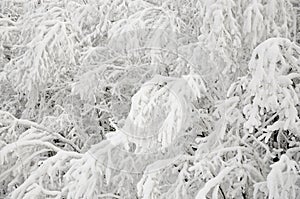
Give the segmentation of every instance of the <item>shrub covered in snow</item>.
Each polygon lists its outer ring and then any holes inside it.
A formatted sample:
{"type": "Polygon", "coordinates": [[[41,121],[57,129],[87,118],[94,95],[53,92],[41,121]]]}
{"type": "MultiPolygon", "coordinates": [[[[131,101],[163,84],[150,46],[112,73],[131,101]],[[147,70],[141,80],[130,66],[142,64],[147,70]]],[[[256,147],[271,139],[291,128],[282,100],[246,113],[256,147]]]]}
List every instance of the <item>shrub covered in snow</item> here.
{"type": "Polygon", "coordinates": [[[287,199],[300,197],[300,125],[299,121],[300,77],[300,48],[294,41],[299,41],[297,14],[299,4],[288,0],[190,0],[168,1],[120,0],[113,1],[77,0],[0,1],[0,120],[0,198],[141,198],[145,199],[162,198],[254,198],[287,199]]]}

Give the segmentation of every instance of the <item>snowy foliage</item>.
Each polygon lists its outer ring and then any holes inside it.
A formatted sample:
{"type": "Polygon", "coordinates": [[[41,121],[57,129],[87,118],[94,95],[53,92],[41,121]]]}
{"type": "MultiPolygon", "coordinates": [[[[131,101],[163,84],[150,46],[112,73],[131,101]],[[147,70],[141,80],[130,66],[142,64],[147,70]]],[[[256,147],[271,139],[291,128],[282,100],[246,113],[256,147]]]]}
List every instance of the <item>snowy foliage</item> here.
{"type": "Polygon", "coordinates": [[[300,5],[297,1],[283,0],[166,0],[131,0],[62,0],[0,1],[0,120],[0,198],[89,198],[141,198],[145,199],[164,198],[195,198],[199,199],[238,198],[254,198],[287,199],[300,198],[300,48],[297,44],[300,40],[300,5]]]}

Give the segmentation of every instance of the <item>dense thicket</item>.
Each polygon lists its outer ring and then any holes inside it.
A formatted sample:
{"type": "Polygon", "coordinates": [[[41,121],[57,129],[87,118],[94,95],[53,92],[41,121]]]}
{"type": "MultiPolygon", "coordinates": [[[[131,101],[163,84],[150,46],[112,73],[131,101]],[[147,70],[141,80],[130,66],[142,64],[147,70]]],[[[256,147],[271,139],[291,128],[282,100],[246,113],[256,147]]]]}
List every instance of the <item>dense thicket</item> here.
{"type": "Polygon", "coordinates": [[[300,15],[298,2],[286,0],[153,0],[113,0],[32,0],[26,1],[0,1],[0,197],[9,198],[166,198],[228,198],[257,198],[284,199],[300,197],[300,111],[299,107],[300,93],[300,15]]]}

